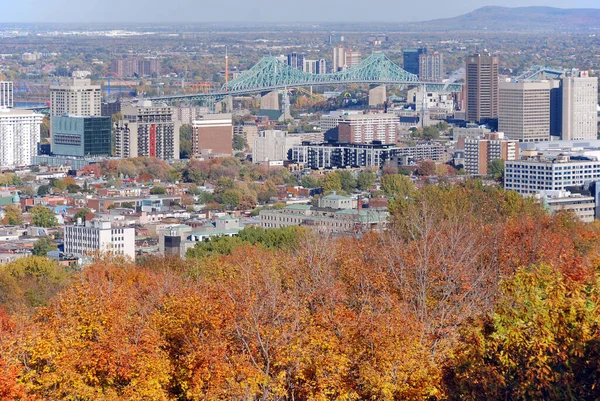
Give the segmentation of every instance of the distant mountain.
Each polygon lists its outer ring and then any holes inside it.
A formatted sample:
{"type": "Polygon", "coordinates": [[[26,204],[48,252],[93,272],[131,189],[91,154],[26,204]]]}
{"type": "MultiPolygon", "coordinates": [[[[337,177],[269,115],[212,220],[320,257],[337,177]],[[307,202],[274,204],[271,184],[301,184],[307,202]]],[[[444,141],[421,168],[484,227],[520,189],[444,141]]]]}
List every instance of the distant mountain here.
{"type": "Polygon", "coordinates": [[[600,9],[566,9],[534,6],[530,7],[519,7],[513,8],[494,6],[487,6],[475,10],[470,13],[451,18],[432,20],[409,25],[413,28],[420,30],[480,30],[484,29],[496,31],[567,31],[600,30],[600,9]]]}

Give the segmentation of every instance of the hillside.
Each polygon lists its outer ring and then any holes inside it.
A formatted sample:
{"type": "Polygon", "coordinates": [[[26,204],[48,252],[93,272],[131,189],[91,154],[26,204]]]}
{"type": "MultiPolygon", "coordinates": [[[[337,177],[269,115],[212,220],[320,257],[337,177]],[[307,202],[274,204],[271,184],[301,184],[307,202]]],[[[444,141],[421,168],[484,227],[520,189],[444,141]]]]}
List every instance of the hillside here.
{"type": "Polygon", "coordinates": [[[548,7],[520,7],[514,8],[494,6],[486,6],[460,16],[449,18],[426,21],[415,24],[410,24],[410,28],[421,30],[480,30],[484,29],[498,31],[552,31],[561,30],[576,31],[600,29],[600,9],[564,9],[548,7]]]}

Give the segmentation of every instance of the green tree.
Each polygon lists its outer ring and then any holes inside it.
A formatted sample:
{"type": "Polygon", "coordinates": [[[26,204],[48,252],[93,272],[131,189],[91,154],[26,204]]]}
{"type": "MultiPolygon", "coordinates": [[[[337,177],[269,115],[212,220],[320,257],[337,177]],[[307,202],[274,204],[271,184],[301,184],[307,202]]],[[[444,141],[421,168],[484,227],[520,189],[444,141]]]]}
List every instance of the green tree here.
{"type": "Polygon", "coordinates": [[[180,159],[188,159],[191,157],[193,149],[192,150],[192,145],[193,127],[188,124],[183,124],[180,128],[180,133],[179,131],[180,139],[180,159]]]}
{"type": "Polygon", "coordinates": [[[302,187],[307,188],[316,188],[320,187],[321,184],[319,179],[311,175],[303,175],[301,179],[300,184],[302,187]]]}
{"type": "Polygon", "coordinates": [[[439,138],[440,134],[440,130],[435,126],[428,126],[423,129],[422,135],[423,139],[428,140],[440,139],[439,138]]]}
{"type": "Polygon", "coordinates": [[[388,175],[384,175],[381,179],[381,187],[384,192],[387,196],[391,197],[402,196],[400,197],[410,196],[414,193],[415,189],[414,184],[411,179],[404,175],[398,174],[392,174],[388,175]]]}
{"type": "Polygon", "coordinates": [[[22,225],[24,221],[20,207],[13,205],[6,206],[3,221],[2,221],[4,225],[8,225],[15,226],[22,225]]]}
{"type": "Polygon", "coordinates": [[[494,178],[496,180],[502,182],[504,177],[504,160],[502,159],[494,159],[489,163],[488,168],[488,174],[494,178]]]}
{"type": "Polygon", "coordinates": [[[233,135],[233,149],[238,151],[242,151],[245,150],[248,145],[246,138],[242,135],[233,135]]]}
{"type": "Polygon", "coordinates": [[[163,195],[167,194],[167,192],[165,188],[161,186],[155,186],[150,190],[150,194],[155,195],[163,195]]]}
{"type": "Polygon", "coordinates": [[[82,221],[85,221],[85,216],[92,213],[92,211],[88,208],[83,208],[79,210],[74,214],[73,218],[76,222],[80,217],[82,221]]]}
{"type": "Polygon", "coordinates": [[[339,170],[334,174],[338,174],[340,178],[340,181],[342,189],[343,190],[347,192],[351,192],[355,190],[357,185],[357,181],[352,172],[345,170],[339,170]]]}
{"type": "Polygon", "coordinates": [[[242,192],[237,189],[229,189],[224,191],[220,198],[221,202],[220,202],[223,206],[227,206],[233,208],[237,208],[242,198],[242,192]]]}
{"type": "Polygon", "coordinates": [[[32,253],[35,256],[46,256],[49,251],[58,249],[52,240],[48,237],[42,237],[38,239],[34,245],[32,253]]]}
{"type": "Polygon", "coordinates": [[[44,196],[48,194],[50,189],[51,188],[47,185],[40,185],[37,192],[39,196],[44,196]]]}
{"type": "Polygon", "coordinates": [[[125,202],[121,204],[121,207],[124,208],[131,209],[135,209],[135,205],[133,203],[129,202],[125,202]]]}
{"type": "Polygon", "coordinates": [[[48,228],[58,226],[58,221],[54,214],[53,214],[51,210],[41,205],[37,205],[30,210],[30,214],[32,218],[32,222],[34,226],[39,227],[44,227],[48,228]]]}
{"type": "Polygon", "coordinates": [[[377,178],[375,173],[371,171],[367,170],[363,170],[358,174],[357,181],[357,188],[364,191],[370,189],[373,184],[375,183],[376,179],[377,178]]]}

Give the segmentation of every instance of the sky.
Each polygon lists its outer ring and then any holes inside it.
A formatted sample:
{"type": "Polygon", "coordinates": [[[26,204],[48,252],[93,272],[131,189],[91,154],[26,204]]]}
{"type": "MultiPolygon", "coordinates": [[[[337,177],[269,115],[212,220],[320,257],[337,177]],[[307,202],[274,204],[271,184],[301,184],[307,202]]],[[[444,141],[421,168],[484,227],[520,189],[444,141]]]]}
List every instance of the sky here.
{"type": "MultiPolygon", "coordinates": [[[[424,1],[412,0],[227,0],[18,0],[0,0],[0,22],[70,22],[85,23],[108,22],[150,22],[154,23],[197,22],[318,22],[352,22],[356,21],[373,22],[377,21],[394,22],[418,21],[450,17],[467,13],[477,8],[488,5],[499,5],[511,7],[540,5],[558,7],[565,7],[566,2],[561,0],[504,0],[492,4],[484,0],[428,0],[424,1]]],[[[567,7],[580,8],[600,8],[599,0],[570,0],[567,7]]]]}

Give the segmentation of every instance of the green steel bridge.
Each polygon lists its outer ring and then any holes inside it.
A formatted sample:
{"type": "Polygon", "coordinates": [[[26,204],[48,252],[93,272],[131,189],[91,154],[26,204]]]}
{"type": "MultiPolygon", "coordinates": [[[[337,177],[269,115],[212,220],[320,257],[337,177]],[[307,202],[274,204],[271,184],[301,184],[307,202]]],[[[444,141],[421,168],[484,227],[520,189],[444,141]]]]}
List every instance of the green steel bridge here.
{"type": "Polygon", "coordinates": [[[410,86],[416,86],[423,87],[427,91],[458,92],[462,91],[462,84],[454,83],[424,82],[420,81],[417,75],[407,72],[394,63],[384,53],[373,53],[359,64],[342,71],[324,74],[315,74],[307,73],[289,66],[276,57],[265,57],[250,69],[242,73],[219,90],[215,92],[152,97],[148,99],[168,102],[187,101],[216,102],[228,96],[243,95],[271,92],[275,90],[309,86],[331,86],[351,84],[410,86]]]}

